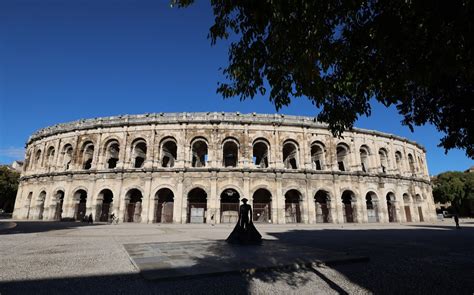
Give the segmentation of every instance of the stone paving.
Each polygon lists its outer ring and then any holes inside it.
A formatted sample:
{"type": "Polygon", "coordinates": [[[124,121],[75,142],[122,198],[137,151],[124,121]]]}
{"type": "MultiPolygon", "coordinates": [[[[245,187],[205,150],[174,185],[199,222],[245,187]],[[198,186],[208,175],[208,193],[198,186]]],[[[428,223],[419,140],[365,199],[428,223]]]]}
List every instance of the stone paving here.
{"type": "Polygon", "coordinates": [[[303,246],[370,258],[367,262],[330,265],[315,265],[305,268],[280,268],[248,273],[235,272],[161,280],[145,280],[131,260],[123,245],[186,242],[218,242],[224,240],[233,229],[233,225],[215,225],[122,224],[116,225],[72,223],[61,223],[18,221],[16,228],[0,229],[0,295],[17,294],[79,294],[219,294],[387,294],[473,294],[474,290],[474,219],[461,220],[462,229],[457,230],[452,220],[447,219],[443,222],[398,224],[332,224],[310,225],[259,225],[258,229],[265,241],[275,241],[292,249],[299,249],[303,246]]]}
{"type": "Polygon", "coordinates": [[[264,241],[262,245],[248,245],[244,246],[230,245],[224,241],[185,241],[169,243],[155,243],[125,244],[124,247],[144,278],[149,279],[164,279],[233,272],[252,272],[258,270],[291,266],[306,266],[312,264],[324,264],[328,265],[367,261],[367,257],[351,255],[300,245],[295,246],[281,243],[277,241],[264,241]]]}

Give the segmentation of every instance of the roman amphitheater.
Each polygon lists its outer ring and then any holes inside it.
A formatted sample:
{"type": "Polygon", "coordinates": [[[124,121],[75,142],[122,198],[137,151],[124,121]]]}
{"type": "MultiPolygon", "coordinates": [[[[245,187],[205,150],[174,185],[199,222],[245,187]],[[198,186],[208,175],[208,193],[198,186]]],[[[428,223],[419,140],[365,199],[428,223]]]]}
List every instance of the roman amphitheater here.
{"type": "Polygon", "coordinates": [[[345,133],[343,138],[334,138],[325,125],[307,117],[279,115],[226,113],[161,113],[97,118],[56,125],[39,130],[30,137],[27,143],[25,164],[20,183],[13,216],[17,219],[46,220],[80,220],[91,213],[95,221],[110,221],[112,212],[122,222],[159,223],[232,223],[236,221],[240,200],[245,197],[253,207],[253,222],[284,224],[289,223],[317,223],[418,222],[435,220],[435,212],[424,148],[415,142],[393,135],[370,130],[354,129],[345,133]]]}

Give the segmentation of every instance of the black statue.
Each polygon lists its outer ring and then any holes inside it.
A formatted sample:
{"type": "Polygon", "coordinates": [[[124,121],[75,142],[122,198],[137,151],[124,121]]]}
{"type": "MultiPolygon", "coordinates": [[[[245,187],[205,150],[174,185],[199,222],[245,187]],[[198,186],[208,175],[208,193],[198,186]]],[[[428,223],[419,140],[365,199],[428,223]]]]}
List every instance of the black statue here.
{"type": "Polygon", "coordinates": [[[252,219],[252,211],[251,206],[247,204],[248,199],[244,198],[242,200],[243,204],[239,207],[239,216],[237,224],[232,232],[226,240],[226,242],[233,244],[261,244],[262,241],[261,236],[253,224],[252,219]]]}

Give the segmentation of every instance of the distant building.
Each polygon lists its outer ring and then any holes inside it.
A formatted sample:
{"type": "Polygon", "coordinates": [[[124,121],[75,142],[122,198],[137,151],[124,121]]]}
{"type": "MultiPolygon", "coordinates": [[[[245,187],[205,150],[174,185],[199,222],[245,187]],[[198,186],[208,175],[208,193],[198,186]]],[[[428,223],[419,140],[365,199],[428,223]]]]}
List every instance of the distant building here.
{"type": "Polygon", "coordinates": [[[23,166],[24,162],[22,161],[15,161],[10,165],[0,165],[0,166],[5,167],[10,170],[13,171],[17,171],[15,172],[21,173],[23,169],[23,166]]]}
{"type": "Polygon", "coordinates": [[[474,173],[474,166],[472,166],[466,170],[465,173],[474,173]]]}
{"type": "Polygon", "coordinates": [[[23,168],[24,162],[22,161],[13,161],[12,165],[11,163],[11,168],[20,173],[21,173],[23,168]]]}

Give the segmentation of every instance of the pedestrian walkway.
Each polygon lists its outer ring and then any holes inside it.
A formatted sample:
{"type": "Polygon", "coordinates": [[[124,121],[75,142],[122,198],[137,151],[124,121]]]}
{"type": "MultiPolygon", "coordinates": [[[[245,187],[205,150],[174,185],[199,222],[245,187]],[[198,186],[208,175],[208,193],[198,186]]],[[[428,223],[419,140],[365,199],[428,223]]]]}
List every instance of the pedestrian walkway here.
{"type": "Polygon", "coordinates": [[[295,267],[307,266],[311,264],[322,264],[329,265],[368,261],[367,257],[351,255],[344,253],[331,251],[299,245],[290,245],[277,241],[267,241],[260,245],[231,245],[223,241],[194,241],[163,243],[124,244],[124,246],[131,259],[144,278],[151,280],[156,279],[165,279],[234,272],[252,272],[259,270],[286,267],[290,266],[295,267]]]}

